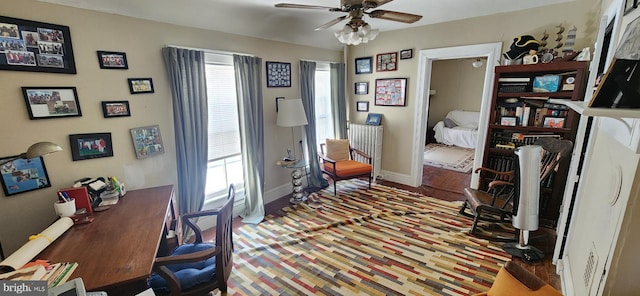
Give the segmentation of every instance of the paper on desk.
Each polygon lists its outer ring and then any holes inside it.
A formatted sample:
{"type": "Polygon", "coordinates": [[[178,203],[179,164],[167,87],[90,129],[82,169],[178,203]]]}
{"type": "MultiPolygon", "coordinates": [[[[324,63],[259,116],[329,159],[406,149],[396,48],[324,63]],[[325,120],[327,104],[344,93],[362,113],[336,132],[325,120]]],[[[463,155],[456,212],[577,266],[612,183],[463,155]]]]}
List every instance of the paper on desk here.
{"type": "Polygon", "coordinates": [[[73,225],[73,220],[68,217],[62,217],[55,222],[39,234],[31,237],[29,241],[0,263],[0,272],[6,272],[19,269],[31,260],[73,225]]]}

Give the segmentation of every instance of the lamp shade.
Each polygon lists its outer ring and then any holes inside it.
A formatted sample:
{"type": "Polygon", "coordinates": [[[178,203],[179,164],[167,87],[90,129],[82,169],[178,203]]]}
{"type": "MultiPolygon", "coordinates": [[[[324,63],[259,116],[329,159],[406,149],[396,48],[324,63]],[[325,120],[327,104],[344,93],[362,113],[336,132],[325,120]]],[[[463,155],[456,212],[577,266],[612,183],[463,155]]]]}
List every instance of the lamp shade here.
{"type": "Polygon", "coordinates": [[[25,154],[27,160],[36,157],[46,155],[55,152],[63,150],[60,146],[54,143],[48,142],[37,142],[29,147],[25,154]]]}
{"type": "Polygon", "coordinates": [[[287,99],[278,101],[278,111],[277,120],[276,124],[281,127],[293,127],[307,125],[308,123],[303,105],[301,99],[287,99]]]}

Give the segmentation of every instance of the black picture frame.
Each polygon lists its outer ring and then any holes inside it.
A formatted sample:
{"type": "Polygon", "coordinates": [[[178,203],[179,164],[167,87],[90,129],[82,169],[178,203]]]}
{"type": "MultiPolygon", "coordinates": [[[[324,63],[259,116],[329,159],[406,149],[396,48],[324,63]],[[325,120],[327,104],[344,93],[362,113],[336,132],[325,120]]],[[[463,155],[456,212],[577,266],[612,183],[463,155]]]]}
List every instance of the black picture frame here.
{"type": "Polygon", "coordinates": [[[29,20],[0,16],[0,29],[2,37],[0,37],[0,70],[6,70],[55,73],[76,74],[76,69],[71,38],[69,27],[65,26],[29,20]],[[9,48],[2,48],[4,43],[9,48]]]}
{"type": "Polygon", "coordinates": [[[366,124],[369,125],[380,125],[382,116],[382,114],[376,113],[369,113],[366,120],[366,124]]]}
{"type": "Polygon", "coordinates": [[[364,95],[368,94],[368,82],[357,82],[355,83],[354,84],[354,94],[359,95],[364,95]]]}
{"type": "Polygon", "coordinates": [[[22,87],[23,97],[26,104],[28,113],[31,120],[51,118],[70,117],[78,117],[82,116],[82,113],[78,98],[76,87],[22,87]]]}
{"type": "Polygon", "coordinates": [[[127,80],[128,82],[130,93],[133,94],[154,93],[154,89],[153,85],[152,78],[128,78],[127,80]]]}
{"type": "Polygon", "coordinates": [[[69,135],[72,158],[73,161],[109,157],[113,157],[113,149],[111,137],[111,133],[89,133],[85,134],[73,134],[69,135]]]}
{"type": "Polygon", "coordinates": [[[404,49],[406,50],[401,50],[399,55],[401,60],[410,59],[413,57],[413,49],[404,49]]]}
{"type": "Polygon", "coordinates": [[[98,60],[101,69],[115,69],[124,70],[128,69],[128,64],[126,56],[126,53],[122,52],[102,51],[97,51],[98,60]]]}
{"type": "MultiPolygon", "coordinates": [[[[42,157],[34,157],[36,158],[26,159],[19,158],[2,165],[0,165],[0,180],[5,196],[9,196],[30,191],[51,187],[47,171],[42,157]]],[[[19,157],[17,155],[9,157],[4,157],[0,158],[0,162],[4,159],[19,157]]]]}
{"type": "Polygon", "coordinates": [[[369,74],[373,73],[373,69],[372,65],[373,61],[372,55],[368,57],[364,57],[356,58],[355,61],[355,74],[369,74]]]}
{"type": "Polygon", "coordinates": [[[154,125],[148,126],[129,129],[131,134],[135,152],[136,158],[141,159],[164,153],[164,147],[159,126],[160,125],[154,125]]]}
{"type": "Polygon", "coordinates": [[[387,78],[383,79],[376,79],[375,90],[375,105],[384,106],[406,106],[406,102],[407,78],[387,78]]]}
{"type": "Polygon", "coordinates": [[[266,61],[266,69],[267,87],[291,87],[291,63],[281,62],[276,62],[266,61]]]}
{"type": "Polygon", "coordinates": [[[369,110],[369,102],[367,101],[357,101],[356,104],[356,111],[359,112],[368,112],[369,110]]]}
{"type": "Polygon", "coordinates": [[[125,117],[131,116],[129,102],[127,101],[101,101],[103,113],[104,118],[125,117]]]}

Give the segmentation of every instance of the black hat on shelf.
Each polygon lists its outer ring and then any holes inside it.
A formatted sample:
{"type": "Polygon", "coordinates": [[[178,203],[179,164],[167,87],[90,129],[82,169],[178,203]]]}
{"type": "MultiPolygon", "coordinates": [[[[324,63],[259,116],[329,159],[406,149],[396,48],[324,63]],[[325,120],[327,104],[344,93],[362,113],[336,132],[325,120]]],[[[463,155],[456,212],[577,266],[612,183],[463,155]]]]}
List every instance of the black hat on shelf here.
{"type": "Polygon", "coordinates": [[[513,39],[513,42],[510,47],[510,50],[504,53],[503,57],[507,59],[514,60],[522,58],[525,55],[531,50],[535,50],[537,51],[540,45],[540,42],[536,40],[533,36],[529,35],[523,35],[517,37],[513,39]]]}

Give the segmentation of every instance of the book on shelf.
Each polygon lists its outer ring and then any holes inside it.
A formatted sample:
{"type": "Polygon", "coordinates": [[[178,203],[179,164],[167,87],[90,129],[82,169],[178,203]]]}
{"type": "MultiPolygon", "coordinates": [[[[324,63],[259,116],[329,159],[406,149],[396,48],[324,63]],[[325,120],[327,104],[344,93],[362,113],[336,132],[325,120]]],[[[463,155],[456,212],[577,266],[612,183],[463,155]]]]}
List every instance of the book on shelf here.
{"type": "Polygon", "coordinates": [[[527,83],[531,81],[531,78],[529,77],[501,77],[497,80],[500,82],[527,82],[527,83]]]}

